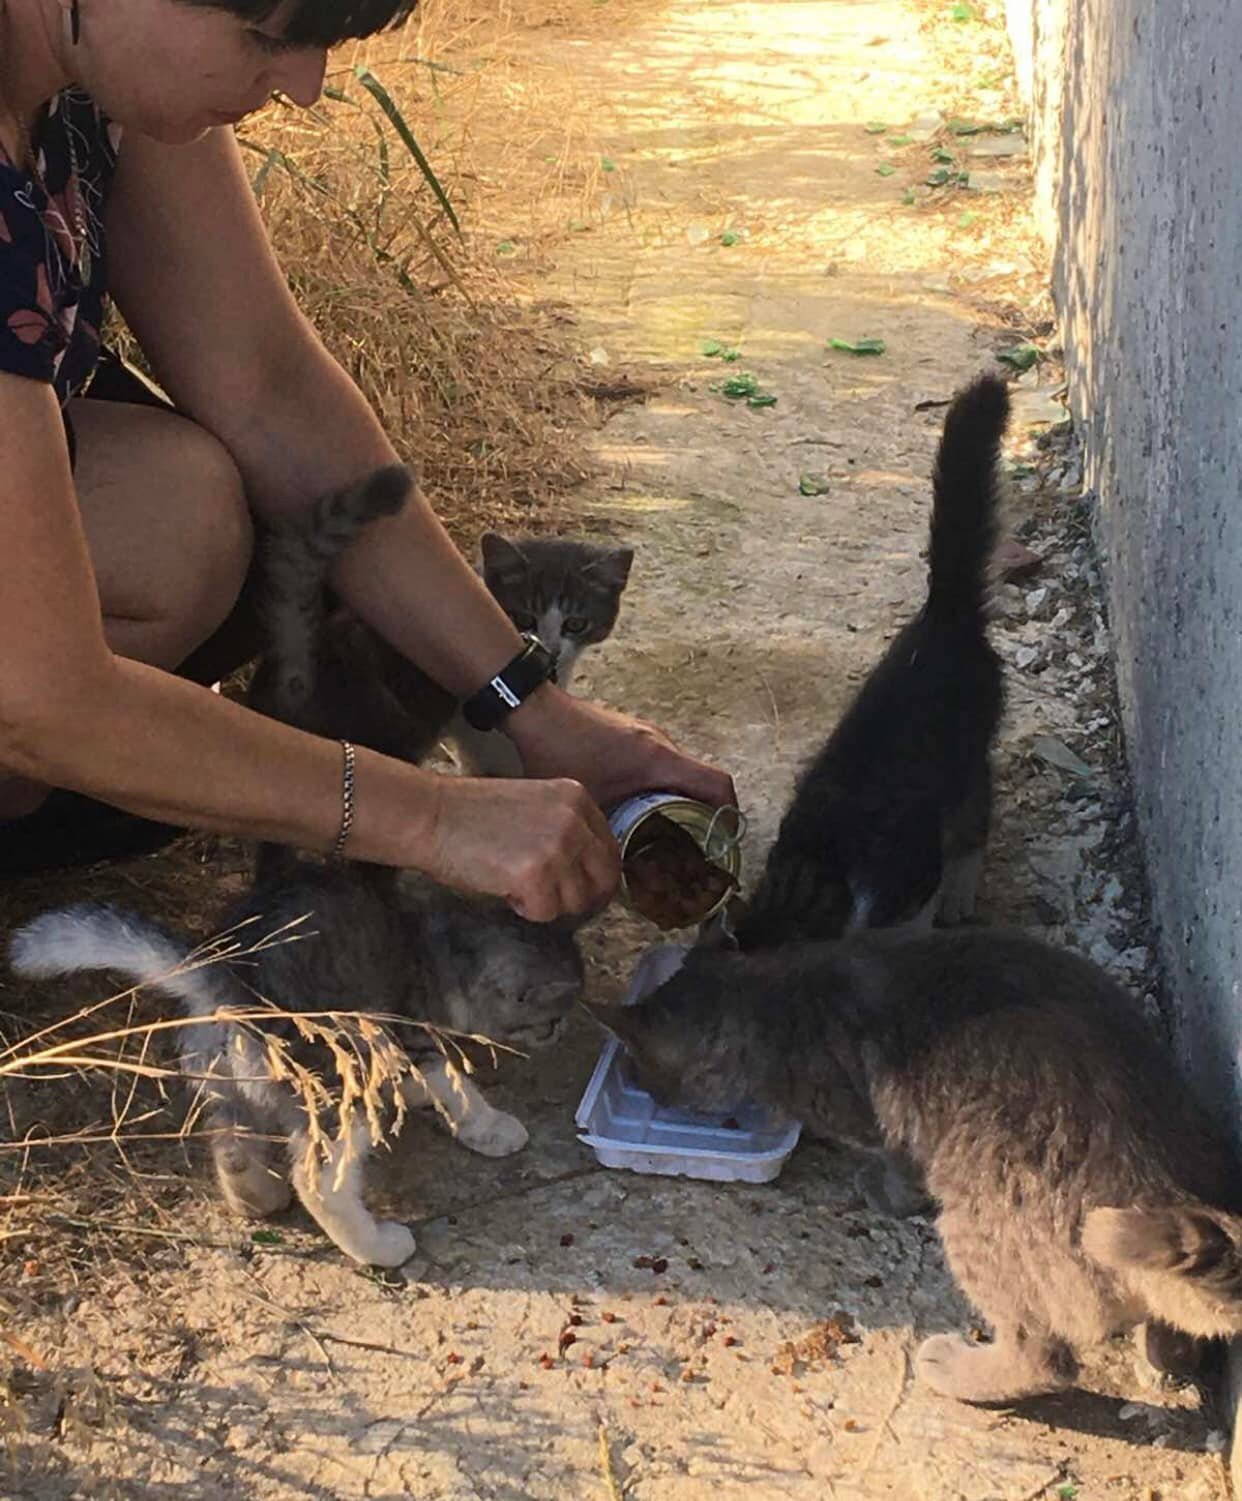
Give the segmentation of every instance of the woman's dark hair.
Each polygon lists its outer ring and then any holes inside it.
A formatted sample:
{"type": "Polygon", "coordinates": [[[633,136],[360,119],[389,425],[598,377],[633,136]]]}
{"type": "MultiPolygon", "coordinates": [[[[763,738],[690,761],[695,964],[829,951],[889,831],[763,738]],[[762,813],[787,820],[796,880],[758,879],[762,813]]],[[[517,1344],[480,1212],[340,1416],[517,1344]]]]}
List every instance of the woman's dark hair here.
{"type": "MultiPolygon", "coordinates": [[[[418,0],[293,0],[290,15],[281,35],[293,45],[330,48],[346,40],[364,38],[403,22],[414,8],[418,0]]],[[[187,3],[227,11],[247,21],[258,23],[266,22],[280,7],[281,0],[183,0],[187,3]]]]}

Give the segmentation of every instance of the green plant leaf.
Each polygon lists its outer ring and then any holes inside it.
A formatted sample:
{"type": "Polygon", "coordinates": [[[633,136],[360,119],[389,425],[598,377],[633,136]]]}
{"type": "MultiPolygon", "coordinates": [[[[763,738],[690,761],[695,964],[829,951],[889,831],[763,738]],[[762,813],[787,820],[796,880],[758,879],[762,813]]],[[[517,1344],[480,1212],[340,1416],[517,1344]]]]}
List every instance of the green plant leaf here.
{"type": "Polygon", "coordinates": [[[741,235],[737,232],[732,230],[727,230],[720,235],[720,243],[724,246],[731,247],[739,243],[741,239],[741,235]]]}
{"type": "Polygon", "coordinates": [[[897,168],[890,163],[885,162],[876,167],[876,174],[882,177],[887,177],[895,174],[897,168]]]}
{"type": "Polygon", "coordinates": [[[903,205],[909,206],[915,204],[916,200],[916,196],[912,188],[907,188],[903,193],[901,201],[903,205]]]}
{"type": "Polygon", "coordinates": [[[869,134],[880,134],[887,130],[887,126],[885,122],[871,121],[864,126],[864,130],[869,134]]]}
{"type": "Polygon", "coordinates": [[[799,482],[799,492],[804,496],[820,496],[828,493],[830,488],[829,480],[826,476],[818,473],[805,472],[800,475],[799,482]]]}
{"type": "Polygon", "coordinates": [[[251,1232],[251,1242],[260,1245],[279,1245],[283,1243],[283,1238],[279,1231],[271,1229],[257,1229],[251,1232]]]}
{"type": "Polygon", "coordinates": [[[954,136],[971,136],[982,132],[986,128],[983,123],[966,119],[959,118],[948,121],[947,128],[954,136]]]}
{"type": "Polygon", "coordinates": [[[998,352],[995,358],[1020,372],[1024,372],[1032,368],[1037,362],[1040,356],[1037,348],[1029,341],[998,352]]]}
{"type": "Polygon", "coordinates": [[[934,187],[944,185],[948,183],[952,175],[947,167],[938,167],[931,172],[926,179],[927,184],[934,187]]]}
{"type": "Polygon", "coordinates": [[[720,385],[721,394],[730,399],[748,398],[759,394],[759,385],[757,377],[749,373],[740,373],[729,377],[720,385]]]}
{"type": "Polygon", "coordinates": [[[741,358],[741,351],[735,348],[726,348],[721,351],[721,357],[724,362],[729,363],[733,363],[737,361],[741,358]]]}
{"type": "Polygon", "coordinates": [[[857,355],[883,355],[886,350],[886,345],[884,340],[872,337],[867,337],[856,340],[848,340],[837,338],[829,339],[829,348],[857,355]]]}
{"type": "Polygon", "coordinates": [[[722,354],[725,347],[720,341],[709,339],[701,342],[700,347],[700,353],[707,357],[714,357],[722,354]]]}
{"type": "Polygon", "coordinates": [[[942,146],[936,146],[931,150],[930,155],[933,160],[942,163],[952,163],[955,159],[952,153],[942,146]]]}
{"type": "Polygon", "coordinates": [[[758,392],[749,397],[747,401],[748,407],[756,409],[770,407],[776,405],[778,400],[777,396],[770,393],[758,392]]]}
{"type": "Polygon", "coordinates": [[[458,235],[462,235],[460,223],[449,199],[396,104],[382,83],[367,66],[360,64],[354,67],[354,74],[376,101],[415,161],[458,235]]]}
{"type": "Polygon", "coordinates": [[[601,170],[607,173],[613,172],[617,170],[617,165],[614,160],[606,156],[601,158],[601,170]]]}
{"type": "Polygon", "coordinates": [[[913,142],[914,137],[907,134],[900,134],[891,136],[887,138],[887,144],[892,147],[897,148],[908,146],[913,142]]]}
{"type": "Polygon", "coordinates": [[[965,211],[958,217],[957,224],[959,228],[965,229],[970,227],[978,220],[978,215],[971,211],[965,211]]]}
{"type": "Polygon", "coordinates": [[[499,254],[511,254],[517,251],[517,246],[513,240],[506,239],[497,243],[495,251],[499,254]]]}
{"type": "Polygon", "coordinates": [[[976,13],[971,5],[965,0],[957,0],[949,9],[950,19],[959,22],[968,22],[976,19],[976,13]]]}

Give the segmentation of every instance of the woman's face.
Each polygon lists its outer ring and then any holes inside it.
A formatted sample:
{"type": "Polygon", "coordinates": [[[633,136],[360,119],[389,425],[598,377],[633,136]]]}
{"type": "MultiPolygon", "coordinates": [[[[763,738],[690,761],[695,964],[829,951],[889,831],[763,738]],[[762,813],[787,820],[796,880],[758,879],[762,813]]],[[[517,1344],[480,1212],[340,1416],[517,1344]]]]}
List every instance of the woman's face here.
{"type": "Polygon", "coordinates": [[[70,58],[75,76],[116,123],[168,144],[184,144],[214,127],[234,123],[258,109],[278,90],[302,107],[315,103],[321,92],[327,53],[321,48],[288,48],[280,42],[289,6],[287,0],[262,24],[251,24],[227,11],[170,0],[81,0],[81,37],[70,58]]]}

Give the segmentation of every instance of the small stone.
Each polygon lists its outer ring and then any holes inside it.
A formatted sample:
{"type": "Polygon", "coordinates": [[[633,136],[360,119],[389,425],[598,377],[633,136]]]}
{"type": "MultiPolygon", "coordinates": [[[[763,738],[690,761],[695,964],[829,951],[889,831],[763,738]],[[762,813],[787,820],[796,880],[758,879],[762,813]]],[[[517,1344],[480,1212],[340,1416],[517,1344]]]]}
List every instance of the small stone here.
{"type": "Polygon", "coordinates": [[[1032,667],[1039,659],[1040,654],[1037,648],[1026,646],[1019,646],[1014,655],[1015,666],[1020,670],[1025,671],[1032,667]]]}
{"type": "Polygon", "coordinates": [[[1039,587],[1028,592],[1025,597],[1025,607],[1029,617],[1034,617],[1042,609],[1048,598],[1048,587],[1039,587]]]}

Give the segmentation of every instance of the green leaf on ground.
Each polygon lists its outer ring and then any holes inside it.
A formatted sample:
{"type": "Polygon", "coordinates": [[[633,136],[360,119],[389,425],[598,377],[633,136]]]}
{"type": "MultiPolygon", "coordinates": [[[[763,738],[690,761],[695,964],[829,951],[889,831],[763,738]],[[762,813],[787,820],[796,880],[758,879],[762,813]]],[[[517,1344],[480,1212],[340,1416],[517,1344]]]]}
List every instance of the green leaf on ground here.
{"type": "Polygon", "coordinates": [[[726,247],[731,247],[739,243],[741,239],[741,235],[737,232],[732,230],[727,230],[722,233],[720,237],[720,243],[726,247]]]}
{"type": "Polygon", "coordinates": [[[279,1245],[283,1243],[283,1238],[279,1231],[269,1229],[257,1229],[251,1232],[251,1242],[260,1245],[279,1245]]]}
{"type": "Polygon", "coordinates": [[[749,398],[759,394],[759,383],[757,377],[749,373],[741,373],[729,377],[720,385],[721,394],[730,399],[749,398]]]}
{"type": "Polygon", "coordinates": [[[707,357],[714,357],[722,354],[725,346],[720,341],[710,339],[701,341],[700,348],[700,353],[707,357]]]}
{"type": "Polygon", "coordinates": [[[747,406],[755,409],[771,407],[777,404],[778,398],[774,393],[758,392],[747,399],[747,406]]]}
{"type": "Polygon", "coordinates": [[[907,188],[903,194],[901,201],[903,205],[909,206],[916,203],[916,196],[912,188],[907,188]]]}
{"type": "Polygon", "coordinates": [[[965,229],[970,227],[978,220],[978,215],[971,211],[964,211],[958,218],[957,223],[959,228],[965,229]]]}
{"type": "Polygon", "coordinates": [[[953,163],[955,159],[953,154],[945,148],[941,146],[935,146],[930,153],[931,159],[940,163],[953,163]]]}
{"type": "Polygon", "coordinates": [[[1039,358],[1039,351],[1033,344],[1026,342],[998,352],[996,358],[1019,372],[1024,372],[1032,368],[1037,362],[1039,358]]]}
{"type": "Polygon", "coordinates": [[[980,133],[986,128],[983,123],[966,119],[953,119],[948,122],[947,127],[954,136],[968,136],[980,133]]]}
{"type": "Polygon", "coordinates": [[[1076,1501],[1079,1494],[1079,1489],[1077,1485],[1071,1482],[1067,1482],[1059,1487],[1056,1493],[1059,1501],[1076,1501]]]}
{"type": "Polygon", "coordinates": [[[892,147],[897,148],[908,146],[913,142],[914,137],[908,134],[900,134],[891,136],[887,138],[887,144],[892,147]]]}
{"type": "Polygon", "coordinates": [[[885,353],[886,347],[884,340],[872,337],[866,337],[852,341],[839,338],[833,338],[829,340],[829,345],[832,349],[850,353],[856,355],[881,355],[885,353]]]}
{"type": "Polygon", "coordinates": [[[926,179],[927,185],[935,187],[944,185],[949,182],[952,175],[947,167],[938,167],[931,172],[926,179]]]}
{"type": "Polygon", "coordinates": [[[600,163],[602,171],[609,173],[617,170],[617,165],[614,160],[606,156],[603,156],[600,163]]]}
{"type": "Polygon", "coordinates": [[[890,163],[885,162],[876,167],[876,174],[885,177],[894,175],[897,170],[895,166],[890,163]]]}
{"type": "Polygon", "coordinates": [[[885,122],[872,121],[863,126],[867,134],[880,134],[887,130],[887,126],[885,122]]]}
{"type": "Polygon", "coordinates": [[[827,476],[817,473],[805,472],[800,475],[799,482],[799,492],[804,496],[819,496],[829,493],[830,485],[827,476]]]}
{"type": "Polygon", "coordinates": [[[512,254],[518,249],[514,241],[506,239],[497,243],[496,248],[497,254],[512,254]]]}
{"type": "Polygon", "coordinates": [[[965,0],[957,0],[949,9],[950,19],[959,22],[968,22],[977,19],[975,9],[965,0]]]}

